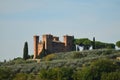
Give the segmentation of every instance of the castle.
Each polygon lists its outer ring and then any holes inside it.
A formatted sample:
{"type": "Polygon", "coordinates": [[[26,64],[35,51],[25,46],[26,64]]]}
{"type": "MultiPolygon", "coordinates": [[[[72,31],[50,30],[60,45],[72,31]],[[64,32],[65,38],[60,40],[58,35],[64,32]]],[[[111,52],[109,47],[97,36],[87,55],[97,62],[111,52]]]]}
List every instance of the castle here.
{"type": "Polygon", "coordinates": [[[67,35],[63,36],[63,40],[64,38],[63,42],[59,41],[59,37],[56,37],[50,34],[46,34],[42,36],[42,41],[39,41],[39,36],[35,35],[34,38],[34,59],[36,59],[40,54],[41,56],[41,54],[44,48],[47,52],[51,53],[62,52],[72,51],[73,49],[73,44],[74,36],[69,36],[67,35]]]}

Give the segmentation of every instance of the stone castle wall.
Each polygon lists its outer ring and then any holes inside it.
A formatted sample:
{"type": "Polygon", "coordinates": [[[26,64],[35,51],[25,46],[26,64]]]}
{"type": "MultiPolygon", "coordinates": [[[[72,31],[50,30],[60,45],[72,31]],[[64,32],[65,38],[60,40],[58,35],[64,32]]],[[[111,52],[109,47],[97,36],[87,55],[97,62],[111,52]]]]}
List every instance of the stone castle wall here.
{"type": "Polygon", "coordinates": [[[73,44],[74,36],[70,36],[66,35],[62,38],[64,38],[64,41],[63,42],[59,41],[59,37],[56,37],[50,34],[47,34],[42,36],[42,41],[39,42],[39,36],[34,36],[34,59],[36,59],[36,57],[40,55],[43,49],[43,48],[50,53],[63,52],[72,51],[73,44]]]}

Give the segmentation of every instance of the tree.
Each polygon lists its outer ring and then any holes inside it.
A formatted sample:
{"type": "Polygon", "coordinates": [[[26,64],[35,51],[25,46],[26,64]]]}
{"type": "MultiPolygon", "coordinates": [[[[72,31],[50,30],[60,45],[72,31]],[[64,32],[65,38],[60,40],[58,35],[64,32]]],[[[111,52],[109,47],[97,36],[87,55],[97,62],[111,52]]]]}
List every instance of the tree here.
{"type": "Polygon", "coordinates": [[[82,38],[80,39],[74,39],[74,45],[76,45],[76,44],[84,48],[84,50],[89,50],[90,47],[92,43],[90,42],[92,41],[87,38],[82,38]]]}
{"type": "Polygon", "coordinates": [[[28,44],[29,43],[25,42],[23,52],[23,58],[24,60],[28,59],[28,55],[29,57],[28,52],[28,44]]]}
{"type": "Polygon", "coordinates": [[[116,44],[116,46],[120,48],[120,41],[117,41],[116,44]]]}
{"type": "Polygon", "coordinates": [[[105,43],[99,41],[95,41],[95,45],[96,49],[101,49],[105,48],[105,43]]]}
{"type": "Polygon", "coordinates": [[[111,43],[106,43],[106,48],[109,49],[115,49],[115,44],[111,43]]]}
{"type": "Polygon", "coordinates": [[[84,50],[89,50],[89,49],[91,45],[91,41],[88,39],[87,41],[86,39],[83,43],[84,47],[84,50]]]}
{"type": "Polygon", "coordinates": [[[95,49],[95,37],[93,37],[92,48],[95,49]]]}

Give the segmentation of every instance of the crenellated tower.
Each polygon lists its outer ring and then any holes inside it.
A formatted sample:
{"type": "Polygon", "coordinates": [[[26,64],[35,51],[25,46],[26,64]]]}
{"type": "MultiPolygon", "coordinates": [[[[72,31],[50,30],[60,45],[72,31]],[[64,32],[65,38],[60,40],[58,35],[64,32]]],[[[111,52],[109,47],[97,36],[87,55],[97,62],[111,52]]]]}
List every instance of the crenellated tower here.
{"type": "Polygon", "coordinates": [[[34,60],[38,55],[38,46],[39,40],[39,36],[35,35],[34,38],[34,60]]]}
{"type": "Polygon", "coordinates": [[[73,47],[73,44],[74,36],[70,36],[66,35],[64,37],[64,41],[66,49],[66,51],[71,51],[73,47]]]}
{"type": "Polygon", "coordinates": [[[49,34],[45,34],[47,35],[43,35],[43,40],[42,40],[45,44],[45,50],[48,50],[46,51],[51,52],[52,51],[52,47],[53,35],[49,34]]]}

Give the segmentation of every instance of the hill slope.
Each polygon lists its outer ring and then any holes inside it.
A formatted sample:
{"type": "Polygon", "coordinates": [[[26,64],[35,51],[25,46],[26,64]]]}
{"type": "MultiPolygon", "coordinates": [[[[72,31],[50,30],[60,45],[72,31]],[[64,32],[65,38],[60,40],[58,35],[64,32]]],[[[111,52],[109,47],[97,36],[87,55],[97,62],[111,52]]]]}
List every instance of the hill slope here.
{"type": "Polygon", "coordinates": [[[47,56],[42,59],[41,59],[40,63],[37,63],[37,62],[33,60],[29,60],[25,61],[21,59],[18,59],[10,61],[5,63],[1,63],[0,65],[1,67],[5,66],[3,67],[8,67],[12,69],[13,72],[17,73],[21,72],[28,73],[37,73],[43,69],[50,69],[58,67],[69,67],[75,69],[75,70],[80,69],[81,69],[81,67],[85,66],[89,66],[91,62],[95,61],[95,60],[104,58],[105,59],[110,59],[116,62],[116,61],[119,62],[120,62],[119,60],[116,60],[116,57],[120,56],[120,51],[116,50],[112,50],[102,49],[100,50],[91,50],[87,51],[75,52],[76,51],[70,52],[64,52],[51,54],[47,56]]]}

